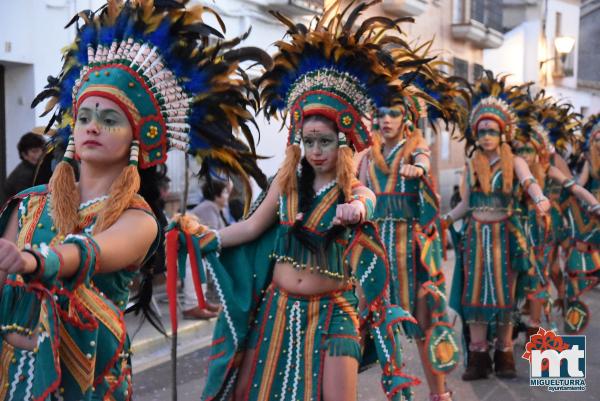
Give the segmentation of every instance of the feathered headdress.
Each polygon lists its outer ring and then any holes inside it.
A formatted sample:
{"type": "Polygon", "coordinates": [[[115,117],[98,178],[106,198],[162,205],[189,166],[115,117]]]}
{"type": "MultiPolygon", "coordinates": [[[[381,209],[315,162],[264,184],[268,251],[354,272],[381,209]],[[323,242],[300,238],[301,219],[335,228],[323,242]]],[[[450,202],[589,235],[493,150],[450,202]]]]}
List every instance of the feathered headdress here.
{"type": "Polygon", "coordinates": [[[588,117],[586,121],[581,128],[582,133],[584,138],[584,151],[589,151],[591,147],[591,142],[593,138],[596,134],[600,132],[600,113],[597,113],[588,117]]]}
{"type": "Polygon", "coordinates": [[[519,132],[518,119],[517,114],[520,108],[527,107],[527,102],[523,100],[527,95],[526,86],[507,86],[506,81],[507,75],[494,77],[491,71],[485,70],[482,78],[476,81],[473,90],[472,107],[469,118],[469,123],[464,135],[466,139],[466,153],[473,153],[473,161],[477,179],[484,193],[488,193],[491,189],[491,172],[489,162],[483,153],[478,150],[477,129],[480,122],[487,119],[495,121],[499,125],[501,132],[501,142],[499,151],[503,178],[503,192],[510,193],[512,189],[514,173],[513,168],[513,155],[510,144],[519,132]]]}
{"type": "Polygon", "coordinates": [[[443,70],[447,63],[429,55],[433,41],[429,41],[413,49],[406,43],[401,46],[396,46],[392,53],[396,62],[396,66],[401,72],[400,78],[404,86],[420,92],[419,96],[409,95],[404,99],[411,109],[411,116],[415,122],[420,118],[427,118],[432,128],[436,130],[438,120],[442,120],[448,128],[451,124],[453,129],[458,128],[461,133],[466,127],[471,101],[471,89],[469,83],[462,78],[446,74],[443,70]]]}
{"type": "Polygon", "coordinates": [[[597,146],[595,146],[591,143],[600,131],[600,113],[590,116],[582,127],[581,131],[583,135],[583,148],[584,152],[588,153],[592,176],[597,179],[600,175],[600,153],[597,146]]]}
{"type": "MultiPolygon", "coordinates": [[[[452,126],[453,133],[457,126],[460,132],[464,131],[467,119],[470,102],[470,88],[467,82],[456,77],[447,76],[441,69],[446,63],[430,56],[430,48],[433,42],[429,41],[413,49],[408,43],[400,38],[396,38],[396,42],[385,45],[390,49],[394,62],[395,74],[399,74],[405,92],[402,105],[405,111],[401,128],[407,141],[403,147],[402,156],[405,160],[419,147],[427,147],[427,143],[418,127],[419,119],[426,119],[436,133],[438,120],[444,121],[446,128],[452,126]]],[[[389,168],[385,161],[381,151],[379,125],[376,119],[373,125],[373,145],[371,149],[371,156],[382,172],[389,173],[389,168]]]]}
{"type": "Polygon", "coordinates": [[[519,130],[517,112],[520,107],[526,107],[526,103],[523,98],[528,95],[524,86],[510,86],[506,84],[507,75],[501,75],[494,77],[491,71],[485,70],[483,75],[474,85],[473,89],[472,108],[469,117],[469,121],[465,134],[467,142],[467,149],[473,149],[477,140],[477,127],[480,121],[486,119],[490,119],[498,123],[501,130],[502,142],[509,143],[517,134],[519,130]]]}
{"type": "Polygon", "coordinates": [[[512,147],[518,151],[519,147],[527,149],[527,145],[531,146],[535,154],[534,161],[528,164],[531,172],[543,190],[545,183],[546,173],[550,165],[550,160],[554,149],[549,139],[547,130],[540,122],[540,113],[544,106],[547,100],[541,92],[535,97],[531,97],[530,90],[533,83],[532,82],[519,86],[516,90],[524,91],[525,95],[518,99],[520,103],[516,111],[518,130],[512,142],[512,147]]]}
{"type": "Polygon", "coordinates": [[[274,57],[274,68],[261,78],[262,100],[267,116],[290,116],[288,143],[285,162],[280,174],[284,192],[288,193],[295,189],[296,168],[300,157],[300,142],[303,122],[306,117],[317,114],[325,116],[335,122],[339,131],[344,134],[340,139],[341,146],[338,161],[338,181],[348,198],[351,193],[347,182],[353,176],[350,145],[358,152],[371,145],[371,133],[364,121],[372,118],[378,107],[401,104],[407,92],[398,78],[392,54],[384,48],[385,44],[396,43],[401,32],[398,24],[411,18],[392,19],[382,16],[376,16],[365,19],[359,26],[355,25],[362,12],[381,0],[375,0],[367,3],[352,1],[341,11],[341,1],[336,1],[325,10],[323,15],[312,20],[309,25],[297,24],[276,11],[271,13],[288,27],[289,40],[276,42],[279,51],[274,57]]]}
{"type": "Polygon", "coordinates": [[[581,125],[580,115],[573,110],[573,106],[568,103],[561,103],[550,97],[546,97],[543,90],[538,95],[538,120],[543,129],[547,132],[549,142],[558,152],[564,156],[580,139],[578,135],[578,131],[581,125]]]}
{"type": "MultiPolygon", "coordinates": [[[[257,48],[234,49],[243,38],[212,43],[210,37],[223,38],[219,31],[203,23],[202,16],[207,11],[216,17],[224,32],[225,28],[219,16],[211,9],[198,5],[186,10],[187,0],[179,2],[163,0],[109,1],[97,11],[86,10],[76,15],[66,26],[78,23],[77,35],[74,42],[65,49],[63,68],[58,78],[49,77],[49,83],[33,102],[33,106],[48,98],[44,114],[56,109],[47,127],[57,122],[57,137],[65,141],[72,133],[78,108],[83,100],[90,96],[101,96],[116,102],[126,114],[133,130],[132,168],[119,184],[128,187],[128,195],[114,184],[111,190],[113,201],[118,198],[125,202],[136,193],[137,164],[142,169],[166,162],[167,150],[175,148],[196,155],[215,168],[230,170],[240,175],[249,189],[249,174],[262,186],[267,181],[256,165],[253,140],[249,127],[254,121],[247,107],[256,107],[258,102],[249,95],[257,92],[239,67],[241,61],[252,60],[269,65],[270,57],[257,48]],[[234,130],[242,130],[247,143],[243,142],[234,135],[234,130]]],[[[53,213],[62,232],[71,229],[77,216],[78,197],[74,188],[74,180],[64,166],[58,168],[50,185],[53,195],[53,213]]],[[[74,146],[72,142],[67,149],[67,158],[73,158],[74,146]]],[[[115,221],[105,221],[100,227],[105,228],[115,221]]],[[[122,211],[116,210],[108,213],[117,217],[122,211]]]]}
{"type": "Polygon", "coordinates": [[[356,29],[355,23],[363,11],[377,2],[361,3],[352,9],[356,1],[352,2],[339,14],[340,2],[336,2],[329,7],[320,18],[316,18],[307,26],[295,23],[278,12],[270,12],[288,27],[289,41],[277,41],[278,52],[274,57],[274,68],[261,78],[262,98],[267,116],[291,115],[289,143],[299,139],[303,119],[312,114],[323,113],[332,117],[340,130],[346,134],[351,144],[359,152],[370,145],[369,131],[362,121],[363,117],[370,118],[379,105],[402,102],[402,88],[393,75],[393,69],[387,68],[393,63],[389,53],[380,48],[388,31],[399,32],[398,21],[383,17],[368,18],[356,29]]]}

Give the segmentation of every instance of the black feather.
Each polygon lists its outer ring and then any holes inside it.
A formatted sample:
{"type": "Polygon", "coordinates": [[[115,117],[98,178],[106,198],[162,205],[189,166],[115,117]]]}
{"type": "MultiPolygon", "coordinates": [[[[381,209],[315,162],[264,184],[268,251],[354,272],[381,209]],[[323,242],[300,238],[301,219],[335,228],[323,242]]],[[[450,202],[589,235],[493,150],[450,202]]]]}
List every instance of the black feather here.
{"type": "Polygon", "coordinates": [[[46,89],[39,93],[33,100],[31,104],[31,108],[35,108],[40,102],[50,97],[60,96],[60,92],[58,88],[52,88],[46,89]]]}
{"type": "Polygon", "coordinates": [[[91,9],[87,9],[78,13],[66,24],[64,28],[68,28],[76,22],[81,18],[83,18],[88,23],[93,19],[94,13],[91,9]]]}
{"type": "Polygon", "coordinates": [[[212,35],[216,36],[220,38],[225,38],[221,32],[210,26],[201,22],[196,23],[185,26],[185,30],[191,32],[198,34],[200,36],[208,36],[212,35]]]}
{"type": "Polygon", "coordinates": [[[273,65],[273,60],[269,54],[263,50],[257,47],[244,47],[238,49],[227,51],[223,56],[226,61],[229,62],[237,61],[242,62],[251,60],[256,62],[261,65],[267,69],[271,69],[273,65]]]}

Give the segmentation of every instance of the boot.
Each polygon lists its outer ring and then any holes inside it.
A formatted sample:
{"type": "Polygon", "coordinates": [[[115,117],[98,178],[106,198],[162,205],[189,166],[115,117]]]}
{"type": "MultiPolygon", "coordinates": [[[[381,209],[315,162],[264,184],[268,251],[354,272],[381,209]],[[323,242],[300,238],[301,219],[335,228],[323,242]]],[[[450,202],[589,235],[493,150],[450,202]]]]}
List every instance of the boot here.
{"type": "Polygon", "coordinates": [[[505,351],[495,350],[494,355],[494,365],[495,373],[497,377],[506,379],[515,378],[516,374],[515,363],[512,348],[511,350],[505,351]]]}
{"type": "Polygon", "coordinates": [[[468,381],[482,379],[486,379],[488,375],[492,372],[492,362],[489,355],[488,351],[469,351],[467,366],[465,371],[462,376],[463,381],[468,381]]]}
{"type": "Polygon", "coordinates": [[[195,307],[188,310],[184,310],[182,314],[185,320],[205,320],[213,318],[218,316],[218,312],[213,312],[207,309],[202,309],[199,307],[195,307]]]}

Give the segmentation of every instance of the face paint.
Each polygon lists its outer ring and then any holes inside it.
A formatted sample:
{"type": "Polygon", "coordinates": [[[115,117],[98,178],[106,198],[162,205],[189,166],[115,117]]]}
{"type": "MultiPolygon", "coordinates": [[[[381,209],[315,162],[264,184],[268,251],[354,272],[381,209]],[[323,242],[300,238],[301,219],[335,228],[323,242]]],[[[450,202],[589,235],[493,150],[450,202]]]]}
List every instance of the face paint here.
{"type": "Polygon", "coordinates": [[[82,162],[104,164],[127,163],[131,149],[131,142],[134,137],[132,128],[125,114],[116,103],[108,99],[95,96],[90,96],[82,101],[78,111],[73,132],[76,151],[82,162]]]}
{"type": "Polygon", "coordinates": [[[477,134],[478,138],[482,138],[486,136],[499,137],[500,137],[500,131],[496,129],[492,128],[480,128],[477,130],[477,134]]]}
{"type": "Polygon", "coordinates": [[[313,168],[317,174],[331,173],[336,167],[338,147],[338,134],[332,130],[329,125],[319,121],[310,121],[304,124],[302,138],[304,149],[304,154],[306,159],[313,168]]]}
{"type": "Polygon", "coordinates": [[[395,108],[382,107],[378,109],[377,114],[378,118],[384,118],[385,116],[389,116],[393,118],[396,118],[401,116],[404,114],[403,111],[396,108],[395,108]]]}
{"type": "Polygon", "coordinates": [[[313,130],[307,134],[303,137],[303,141],[305,152],[313,151],[317,150],[318,151],[325,152],[330,151],[338,147],[337,140],[337,135],[332,132],[320,132],[313,130]]]}
{"type": "Polygon", "coordinates": [[[114,109],[107,108],[99,110],[97,103],[95,111],[85,107],[79,109],[77,117],[77,124],[86,125],[93,121],[97,124],[99,129],[102,129],[108,132],[114,132],[112,131],[128,126],[128,119],[120,112],[114,109]]]}

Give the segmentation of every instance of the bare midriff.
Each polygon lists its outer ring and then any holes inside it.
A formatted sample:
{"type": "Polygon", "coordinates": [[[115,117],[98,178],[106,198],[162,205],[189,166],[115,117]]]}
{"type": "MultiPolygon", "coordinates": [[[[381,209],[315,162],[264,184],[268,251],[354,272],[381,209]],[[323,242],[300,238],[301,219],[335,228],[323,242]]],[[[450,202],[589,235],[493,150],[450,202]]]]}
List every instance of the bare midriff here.
{"type": "Polygon", "coordinates": [[[283,290],[290,293],[302,295],[315,295],[347,288],[347,282],[326,277],[318,273],[311,272],[310,269],[302,270],[297,270],[289,263],[279,262],[275,264],[272,283],[283,290]]]}
{"type": "Polygon", "coordinates": [[[479,221],[484,222],[491,222],[505,219],[510,215],[505,211],[473,211],[472,214],[473,218],[479,221]]]}

